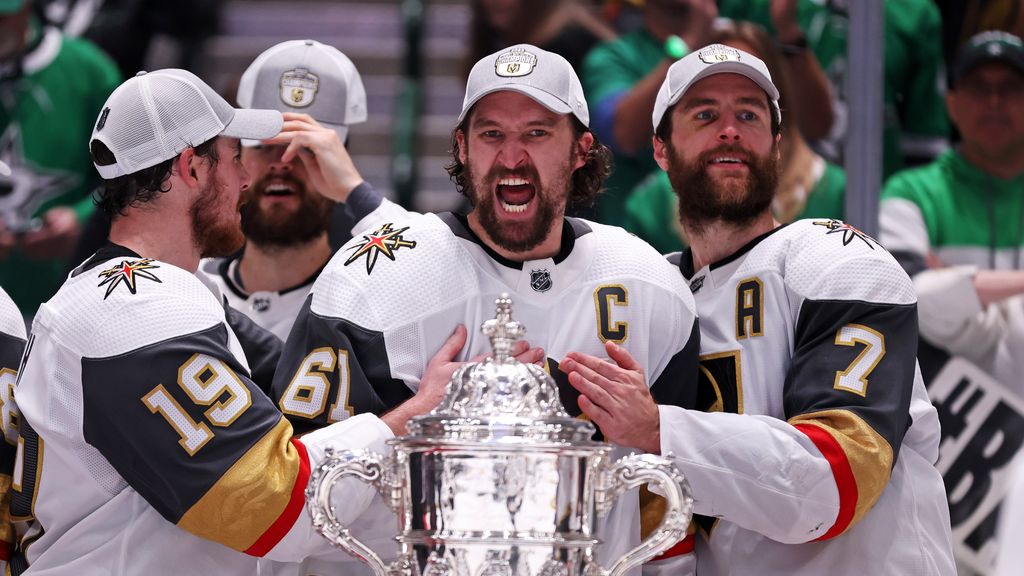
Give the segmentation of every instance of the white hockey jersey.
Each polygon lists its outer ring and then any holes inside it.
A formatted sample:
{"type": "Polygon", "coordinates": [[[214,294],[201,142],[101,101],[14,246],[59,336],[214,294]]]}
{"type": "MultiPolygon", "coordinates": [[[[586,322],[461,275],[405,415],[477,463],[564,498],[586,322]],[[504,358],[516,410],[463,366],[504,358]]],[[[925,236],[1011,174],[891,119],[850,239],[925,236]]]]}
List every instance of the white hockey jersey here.
{"type": "Polygon", "coordinates": [[[690,253],[673,255],[694,294],[701,321],[701,387],[697,404],[708,413],[661,406],[662,453],[670,453],[691,484],[701,528],[696,545],[697,573],[703,575],[954,576],[949,519],[942,479],[933,465],[938,455],[939,423],[916,366],[917,334],[913,284],[895,261],[875,240],[836,220],[803,220],[762,235],[725,259],[693,272],[690,253]]]}
{"type": "MultiPolygon", "coordinates": [[[[110,244],[76,270],[51,300],[41,306],[33,322],[32,339],[15,391],[21,416],[11,513],[20,521],[20,541],[10,565],[14,574],[253,575],[259,555],[290,561],[332,549],[313,529],[303,499],[309,472],[322,458],[325,445],[383,450],[391,430],[373,415],[364,415],[295,440],[289,423],[250,379],[241,346],[226,321],[224,306],[195,275],[167,263],[146,259],[122,247],[110,244]]],[[[359,482],[345,483],[347,521],[352,521],[368,505],[374,490],[359,482]]]]}
{"type": "MultiPolygon", "coordinates": [[[[354,239],[337,253],[318,278],[288,340],[274,380],[274,399],[299,431],[308,430],[364,412],[382,413],[416,390],[427,363],[459,323],[466,326],[470,334],[460,360],[491,351],[489,341],[478,331],[482,323],[495,315],[494,301],[502,292],[512,295],[513,317],[527,327],[526,341],[545,350],[549,370],[559,385],[563,405],[572,414],[579,415],[578,394],[557,365],[569,350],[604,356],[604,341],[619,341],[645,368],[655,397],[663,404],[692,407],[695,401],[696,359],[699,336],[691,296],[679,273],[649,245],[620,229],[570,218],[564,221],[560,253],[553,258],[523,262],[511,262],[488,249],[469,228],[464,216],[446,213],[438,215],[409,215],[407,220],[381,224],[354,239]]],[[[613,534],[599,555],[607,565],[640,540],[635,503],[618,511],[616,528],[606,528],[605,534],[613,534]]]]}
{"type": "Polygon", "coordinates": [[[259,326],[269,331],[283,341],[287,338],[295,319],[305,300],[313,283],[319,272],[297,286],[281,291],[260,291],[249,293],[243,288],[238,275],[238,257],[205,259],[200,266],[200,271],[213,281],[231,307],[243,313],[259,326]]]}
{"type": "MultiPolygon", "coordinates": [[[[26,342],[26,333],[23,315],[6,292],[0,287],[0,416],[2,416],[3,440],[0,445],[0,501],[9,502],[8,494],[11,489],[11,477],[14,465],[18,433],[18,413],[13,394],[26,342]]],[[[0,572],[4,569],[11,556],[15,537],[14,528],[10,520],[9,509],[5,504],[0,510],[0,572]]]]}

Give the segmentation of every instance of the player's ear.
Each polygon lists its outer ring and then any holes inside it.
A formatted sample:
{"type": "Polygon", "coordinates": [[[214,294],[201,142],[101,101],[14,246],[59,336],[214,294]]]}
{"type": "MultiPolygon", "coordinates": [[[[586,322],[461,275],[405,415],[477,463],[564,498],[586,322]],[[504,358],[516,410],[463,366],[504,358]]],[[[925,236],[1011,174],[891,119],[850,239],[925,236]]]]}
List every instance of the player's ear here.
{"type": "Polygon", "coordinates": [[[173,169],[186,185],[191,186],[198,186],[198,176],[196,170],[196,166],[198,158],[195,154],[194,148],[188,147],[179,154],[174,163],[173,169]]]}
{"type": "Polygon", "coordinates": [[[590,151],[595,141],[593,133],[589,131],[585,131],[577,140],[577,155],[574,159],[574,170],[581,168],[586,164],[590,151]]]}

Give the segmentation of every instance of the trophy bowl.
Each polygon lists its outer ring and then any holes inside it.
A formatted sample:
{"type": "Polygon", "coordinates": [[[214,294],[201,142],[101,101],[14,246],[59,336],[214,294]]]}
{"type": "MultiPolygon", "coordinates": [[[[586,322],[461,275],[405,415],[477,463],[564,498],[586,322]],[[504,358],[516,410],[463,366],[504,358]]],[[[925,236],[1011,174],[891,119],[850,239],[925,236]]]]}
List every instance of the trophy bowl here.
{"type": "Polygon", "coordinates": [[[511,356],[512,347],[526,330],[511,318],[511,300],[504,294],[497,300],[497,317],[484,323],[482,330],[492,341],[493,354],[483,362],[466,364],[451,377],[444,399],[431,413],[411,419],[407,435],[390,441],[392,452],[386,456],[358,450],[330,451],[313,473],[305,495],[315,528],[334,544],[368,563],[379,576],[618,576],[671,547],[683,537],[693,511],[686,480],[666,458],[639,453],[611,462],[612,445],[592,440],[594,425],[566,414],[553,379],[539,366],[521,363],[511,356]],[[337,521],[331,499],[331,486],[344,476],[354,476],[373,485],[397,516],[398,559],[388,564],[337,521]],[[597,522],[624,492],[644,484],[654,484],[667,501],[666,512],[660,525],[641,543],[605,569],[596,556],[597,522]]]}

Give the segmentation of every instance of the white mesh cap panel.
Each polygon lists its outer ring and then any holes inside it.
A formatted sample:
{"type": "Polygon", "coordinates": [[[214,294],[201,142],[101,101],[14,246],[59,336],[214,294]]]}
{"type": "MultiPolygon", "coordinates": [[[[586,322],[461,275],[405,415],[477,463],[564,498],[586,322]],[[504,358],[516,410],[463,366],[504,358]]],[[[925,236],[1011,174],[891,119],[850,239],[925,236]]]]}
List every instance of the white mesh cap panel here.
{"type": "Polygon", "coordinates": [[[280,130],[282,120],[279,112],[268,110],[247,110],[241,115],[198,77],[184,70],[169,69],[148,73],[141,73],[122,84],[111,94],[100,113],[91,138],[102,142],[115,156],[116,164],[95,166],[101,175],[108,179],[136,172],[172,158],[188,147],[199,145],[219,135],[260,139],[275,135],[280,130]]]}

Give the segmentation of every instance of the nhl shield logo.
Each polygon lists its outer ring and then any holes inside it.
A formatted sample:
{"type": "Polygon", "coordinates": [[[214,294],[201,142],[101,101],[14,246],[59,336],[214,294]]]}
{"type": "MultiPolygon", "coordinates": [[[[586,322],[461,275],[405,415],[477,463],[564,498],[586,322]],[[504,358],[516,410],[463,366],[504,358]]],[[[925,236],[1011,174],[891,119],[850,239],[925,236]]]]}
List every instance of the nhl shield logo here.
{"type": "Polygon", "coordinates": [[[301,108],[309,106],[313,103],[318,90],[319,80],[318,76],[305,69],[295,69],[285,72],[282,76],[280,82],[280,97],[283,103],[290,107],[301,108]]]}
{"type": "Polygon", "coordinates": [[[531,270],[531,287],[534,291],[541,292],[547,292],[552,286],[552,281],[550,273],[547,269],[531,270]]]}
{"type": "Polygon", "coordinates": [[[252,309],[256,312],[267,312],[271,306],[271,302],[269,298],[262,297],[258,297],[253,300],[252,305],[252,309]]]}

